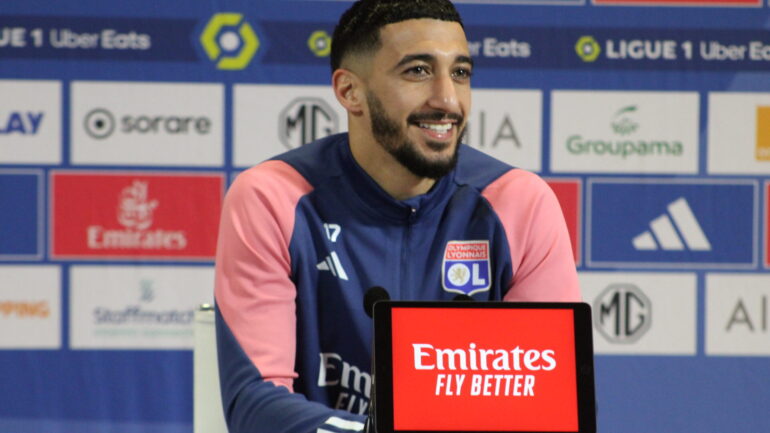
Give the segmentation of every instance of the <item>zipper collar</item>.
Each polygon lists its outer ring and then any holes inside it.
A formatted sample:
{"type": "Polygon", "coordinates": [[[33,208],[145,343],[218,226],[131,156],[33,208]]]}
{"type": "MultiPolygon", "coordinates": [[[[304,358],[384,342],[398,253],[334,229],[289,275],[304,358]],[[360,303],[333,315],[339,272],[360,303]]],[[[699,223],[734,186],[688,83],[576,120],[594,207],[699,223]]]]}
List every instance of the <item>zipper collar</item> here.
{"type": "Polygon", "coordinates": [[[349,179],[351,188],[368,213],[399,223],[415,223],[429,215],[435,209],[448,200],[452,193],[454,184],[455,170],[438,180],[427,193],[404,200],[396,200],[380,187],[364,170],[355,160],[350,149],[349,141],[346,135],[344,140],[338,140],[337,145],[345,177],[349,179]]]}

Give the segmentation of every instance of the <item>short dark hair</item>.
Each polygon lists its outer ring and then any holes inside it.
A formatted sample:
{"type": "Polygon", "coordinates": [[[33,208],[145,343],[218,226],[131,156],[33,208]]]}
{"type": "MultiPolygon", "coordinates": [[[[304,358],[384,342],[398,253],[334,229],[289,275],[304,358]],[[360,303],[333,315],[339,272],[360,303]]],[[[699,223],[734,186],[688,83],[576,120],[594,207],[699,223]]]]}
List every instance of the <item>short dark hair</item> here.
{"type": "Polygon", "coordinates": [[[350,54],[376,50],[381,46],[380,29],[386,25],[412,19],[428,18],[459,23],[462,27],[461,17],[450,0],[359,0],[350,7],[341,17],[333,33],[331,52],[331,66],[332,72],[341,67],[342,60],[350,54]]]}

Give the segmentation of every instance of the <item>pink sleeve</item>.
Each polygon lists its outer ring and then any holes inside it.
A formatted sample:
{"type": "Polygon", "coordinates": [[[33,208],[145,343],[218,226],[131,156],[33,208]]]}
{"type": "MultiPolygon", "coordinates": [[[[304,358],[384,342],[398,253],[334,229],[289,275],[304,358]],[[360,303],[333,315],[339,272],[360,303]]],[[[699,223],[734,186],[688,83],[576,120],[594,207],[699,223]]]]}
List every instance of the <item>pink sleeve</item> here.
{"type": "Polygon", "coordinates": [[[264,379],[292,390],[293,379],[297,376],[294,370],[296,343],[295,286],[290,279],[291,263],[288,248],[295,222],[295,210],[299,199],[313,189],[302,176],[286,163],[279,161],[268,161],[241,173],[230,188],[225,199],[219,232],[216,258],[215,299],[225,322],[246,354],[259,370],[264,379]]]}
{"type": "Polygon", "coordinates": [[[482,193],[502,222],[508,241],[513,269],[513,280],[504,297],[505,301],[527,301],[580,302],[581,298],[576,269],[568,232],[561,209],[555,195],[545,181],[533,173],[519,169],[512,169],[485,188],[482,193]]]}

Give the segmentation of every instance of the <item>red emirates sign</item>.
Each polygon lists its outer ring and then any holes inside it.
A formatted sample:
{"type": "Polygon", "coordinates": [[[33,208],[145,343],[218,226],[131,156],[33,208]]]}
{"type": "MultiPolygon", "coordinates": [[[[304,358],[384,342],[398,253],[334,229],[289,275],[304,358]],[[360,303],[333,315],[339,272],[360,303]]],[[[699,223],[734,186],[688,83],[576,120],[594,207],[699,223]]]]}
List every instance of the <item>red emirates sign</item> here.
{"type": "Polygon", "coordinates": [[[124,172],[109,174],[102,172],[54,172],[51,176],[51,256],[58,259],[80,258],[103,259],[153,258],[169,260],[214,260],[219,217],[224,190],[223,175],[199,174],[180,174],[130,173],[124,172]]]}
{"type": "Polygon", "coordinates": [[[581,195],[581,184],[580,180],[545,179],[554,192],[559,202],[563,212],[572,246],[574,259],[576,263],[580,263],[580,235],[581,195]]]}
{"type": "Polygon", "coordinates": [[[394,430],[399,431],[578,431],[578,406],[573,311],[541,309],[522,310],[473,308],[461,309],[431,308],[394,308],[392,312],[393,412],[394,430]]]}

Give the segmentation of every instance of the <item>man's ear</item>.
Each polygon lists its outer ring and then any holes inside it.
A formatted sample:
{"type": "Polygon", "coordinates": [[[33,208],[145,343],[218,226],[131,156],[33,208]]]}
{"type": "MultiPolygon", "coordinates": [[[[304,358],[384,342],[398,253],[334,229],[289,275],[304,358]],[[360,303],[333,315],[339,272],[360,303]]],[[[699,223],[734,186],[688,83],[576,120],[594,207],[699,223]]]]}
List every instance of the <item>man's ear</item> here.
{"type": "Polygon", "coordinates": [[[352,115],[358,115],[362,114],[365,101],[365,97],[361,79],[353,72],[347,69],[340,68],[335,70],[332,76],[332,86],[336,97],[340,104],[352,115]]]}

